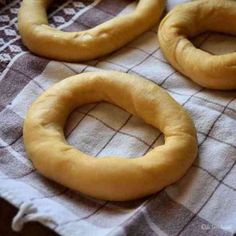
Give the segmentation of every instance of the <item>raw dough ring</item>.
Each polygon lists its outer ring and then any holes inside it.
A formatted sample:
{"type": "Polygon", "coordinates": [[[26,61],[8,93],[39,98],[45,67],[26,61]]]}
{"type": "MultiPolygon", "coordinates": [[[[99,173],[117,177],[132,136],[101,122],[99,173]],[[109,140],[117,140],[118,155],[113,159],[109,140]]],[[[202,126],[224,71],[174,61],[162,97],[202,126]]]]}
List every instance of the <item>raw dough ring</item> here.
{"type": "Polygon", "coordinates": [[[225,0],[199,0],[196,1],[180,5],[174,8],[163,20],[160,25],[158,35],[160,46],[167,59],[176,69],[197,83],[204,87],[212,89],[223,89],[227,90],[232,89],[236,89],[236,52],[223,55],[212,55],[209,53],[194,47],[194,45],[187,39],[207,31],[221,32],[236,35],[236,24],[232,23],[236,21],[236,2],[225,0]]]}
{"type": "Polygon", "coordinates": [[[162,89],[153,83],[139,77],[119,72],[91,72],[78,75],[68,78],[58,83],[45,92],[34,102],[27,115],[24,125],[24,139],[26,150],[38,171],[47,177],[66,186],[96,198],[121,201],[139,198],[157,191],[179,179],[191,165],[197,154],[197,146],[196,133],[193,122],[181,106],[177,103],[162,89]],[[106,101],[117,105],[131,113],[140,117],[146,122],[160,129],[165,134],[165,144],[155,148],[144,156],[132,159],[127,159],[115,157],[94,158],[67,144],[64,135],[63,128],[70,113],[77,107],[83,104],[92,103],[98,101],[106,101]]]}
{"type": "Polygon", "coordinates": [[[112,52],[123,46],[147,30],[156,23],[157,23],[161,16],[165,5],[165,0],[140,0],[138,5],[135,11],[124,16],[117,17],[89,30],[78,32],[63,32],[48,25],[46,9],[51,1],[49,0],[23,0],[18,17],[20,34],[25,45],[34,53],[49,58],[68,61],[80,61],[94,59],[112,52]]]}

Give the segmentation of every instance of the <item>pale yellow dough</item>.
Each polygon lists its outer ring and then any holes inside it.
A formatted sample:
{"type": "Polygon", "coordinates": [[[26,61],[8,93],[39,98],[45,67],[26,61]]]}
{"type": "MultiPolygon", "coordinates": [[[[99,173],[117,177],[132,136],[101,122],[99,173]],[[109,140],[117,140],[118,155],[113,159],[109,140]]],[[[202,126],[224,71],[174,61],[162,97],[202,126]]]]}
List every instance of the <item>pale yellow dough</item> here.
{"type": "Polygon", "coordinates": [[[110,72],[93,72],[77,75],[66,79],[58,83],[45,92],[34,102],[27,115],[24,125],[24,141],[26,150],[34,165],[43,175],[70,188],[99,199],[121,201],[135,199],[154,193],[181,178],[190,166],[197,155],[197,144],[196,133],[193,122],[184,109],[169,96],[163,89],[151,82],[136,76],[114,71],[110,72]],[[143,156],[132,159],[127,159],[116,157],[97,158],[90,156],[67,144],[64,135],[63,128],[70,113],[78,106],[99,101],[106,101],[117,105],[131,113],[140,117],[146,122],[161,130],[165,137],[165,144],[157,147],[143,156]]]}
{"type": "Polygon", "coordinates": [[[224,33],[236,35],[236,2],[227,0],[200,0],[189,3],[179,5],[172,10],[163,20],[160,25],[158,35],[160,46],[167,59],[176,69],[200,85],[207,88],[225,90],[236,89],[236,52],[223,55],[213,55],[197,48],[188,39],[207,31],[223,32],[224,33]]]}
{"type": "Polygon", "coordinates": [[[140,0],[137,7],[133,12],[123,16],[119,16],[91,29],[80,32],[63,32],[48,25],[46,9],[51,1],[49,0],[23,0],[18,17],[18,26],[24,44],[34,53],[52,59],[68,61],[80,61],[94,59],[115,51],[129,42],[147,30],[159,21],[165,6],[165,0],[140,0]]]}

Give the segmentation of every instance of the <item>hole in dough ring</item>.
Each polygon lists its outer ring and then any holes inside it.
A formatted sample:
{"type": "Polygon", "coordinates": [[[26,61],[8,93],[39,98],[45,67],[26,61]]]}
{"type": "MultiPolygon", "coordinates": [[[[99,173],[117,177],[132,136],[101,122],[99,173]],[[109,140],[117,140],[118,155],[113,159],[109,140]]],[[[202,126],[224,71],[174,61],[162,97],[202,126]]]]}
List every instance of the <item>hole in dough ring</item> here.
{"type": "Polygon", "coordinates": [[[45,176],[70,188],[99,199],[124,201],[139,198],[154,193],[182,177],[197,155],[197,144],[196,133],[193,122],[184,109],[169,96],[165,91],[155,84],[139,77],[119,72],[89,72],[68,78],[58,83],[45,92],[34,102],[27,115],[24,125],[24,141],[27,152],[36,168],[45,176]],[[140,117],[146,122],[158,128],[165,134],[165,144],[155,148],[143,156],[131,159],[115,157],[94,158],[67,144],[64,135],[63,128],[70,113],[77,107],[83,104],[92,103],[99,101],[105,101],[117,105],[131,113],[140,117]]]}
{"type": "Polygon", "coordinates": [[[159,27],[158,35],[160,46],[164,54],[171,64],[179,71],[200,85],[207,88],[225,90],[236,89],[236,52],[223,55],[213,55],[195,47],[188,39],[207,31],[213,31],[236,35],[236,24],[232,23],[236,21],[236,2],[225,0],[213,0],[209,1],[203,0],[199,0],[193,2],[180,5],[176,7],[165,16],[159,27]]]}
{"type": "Polygon", "coordinates": [[[24,44],[34,53],[49,58],[67,61],[80,61],[94,59],[112,52],[123,46],[147,30],[156,23],[157,23],[160,18],[165,6],[165,0],[140,0],[136,9],[129,14],[117,17],[86,31],[76,32],[64,32],[49,26],[48,23],[46,9],[51,1],[47,0],[23,0],[19,13],[18,18],[19,23],[18,26],[24,44]]]}

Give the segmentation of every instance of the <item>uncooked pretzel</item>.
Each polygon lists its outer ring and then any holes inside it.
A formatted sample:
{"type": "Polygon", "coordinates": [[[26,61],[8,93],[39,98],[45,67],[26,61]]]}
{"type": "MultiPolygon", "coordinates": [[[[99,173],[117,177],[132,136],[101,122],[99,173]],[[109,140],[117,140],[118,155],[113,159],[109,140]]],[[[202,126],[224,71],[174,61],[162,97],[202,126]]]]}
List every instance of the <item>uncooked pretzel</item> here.
{"type": "Polygon", "coordinates": [[[96,198],[107,200],[117,200],[121,201],[139,198],[158,191],[182,177],[197,155],[197,145],[196,132],[192,121],[184,109],[169,96],[163,89],[151,82],[135,76],[119,72],[90,72],[68,78],[54,85],[34,102],[27,115],[24,125],[24,141],[27,152],[38,171],[47,177],[66,186],[96,198]],[[155,148],[143,156],[132,159],[126,159],[112,156],[97,159],[82,152],[72,146],[68,145],[64,137],[63,127],[70,113],[78,106],[98,101],[106,101],[119,106],[131,113],[140,117],[146,122],[161,130],[165,137],[165,144],[155,148]]]}
{"type": "Polygon", "coordinates": [[[68,61],[80,61],[94,59],[112,52],[118,49],[126,44],[158,22],[165,6],[165,0],[140,0],[136,9],[131,13],[123,16],[119,16],[91,29],[80,32],[63,32],[55,28],[50,27],[48,23],[46,10],[51,0],[23,0],[18,17],[20,34],[25,45],[34,53],[49,58],[68,61]]]}
{"type": "Polygon", "coordinates": [[[163,52],[171,64],[179,71],[197,83],[204,87],[212,89],[223,89],[227,90],[232,89],[236,89],[236,52],[223,55],[213,55],[195,47],[188,39],[207,31],[212,31],[232,34],[236,34],[236,2],[227,0],[199,0],[190,3],[179,5],[172,10],[163,20],[160,25],[158,35],[160,45],[163,52]]]}

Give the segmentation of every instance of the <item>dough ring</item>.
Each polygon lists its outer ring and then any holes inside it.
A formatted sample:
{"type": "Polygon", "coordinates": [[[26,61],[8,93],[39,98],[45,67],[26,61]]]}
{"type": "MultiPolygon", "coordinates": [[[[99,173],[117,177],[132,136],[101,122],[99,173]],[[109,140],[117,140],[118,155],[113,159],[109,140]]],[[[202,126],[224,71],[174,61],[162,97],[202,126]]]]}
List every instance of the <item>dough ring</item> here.
{"type": "Polygon", "coordinates": [[[140,0],[135,11],[125,16],[119,16],[91,29],[80,32],[63,32],[48,25],[46,9],[51,1],[49,0],[23,0],[18,17],[20,34],[25,45],[34,53],[49,58],[68,61],[80,61],[94,59],[103,56],[116,50],[123,46],[147,30],[156,23],[157,23],[161,16],[165,6],[165,0],[140,0]]]}
{"type": "Polygon", "coordinates": [[[207,31],[212,31],[230,34],[236,34],[236,7],[236,2],[225,0],[199,0],[196,1],[180,5],[176,7],[168,14],[164,18],[160,25],[158,35],[160,46],[164,54],[171,64],[179,71],[197,83],[204,87],[212,89],[223,89],[227,90],[232,89],[236,89],[236,52],[223,55],[213,55],[195,47],[188,39],[207,31]]]}
{"type": "Polygon", "coordinates": [[[119,72],[91,72],[78,75],[68,78],[54,85],[34,102],[27,115],[24,125],[24,141],[27,152],[36,168],[45,176],[68,187],[96,198],[107,200],[129,200],[139,198],[158,191],[182,177],[192,163],[197,154],[197,144],[196,133],[193,122],[183,108],[178,104],[162,89],[153,83],[139,77],[119,72]],[[92,103],[99,101],[106,101],[117,105],[131,113],[140,117],[146,122],[160,129],[165,134],[165,144],[155,148],[143,156],[132,159],[113,157],[95,158],[84,153],[72,146],[68,145],[64,137],[63,127],[70,113],[77,107],[83,104],[92,103]]]}

